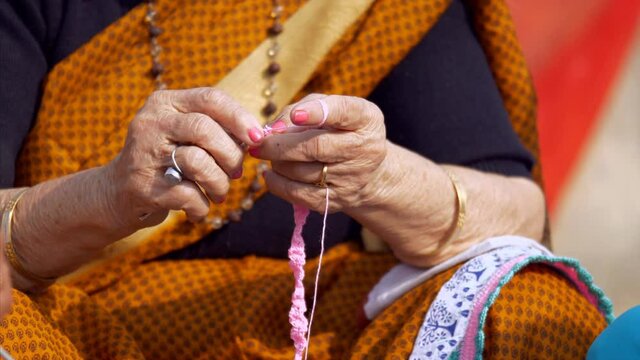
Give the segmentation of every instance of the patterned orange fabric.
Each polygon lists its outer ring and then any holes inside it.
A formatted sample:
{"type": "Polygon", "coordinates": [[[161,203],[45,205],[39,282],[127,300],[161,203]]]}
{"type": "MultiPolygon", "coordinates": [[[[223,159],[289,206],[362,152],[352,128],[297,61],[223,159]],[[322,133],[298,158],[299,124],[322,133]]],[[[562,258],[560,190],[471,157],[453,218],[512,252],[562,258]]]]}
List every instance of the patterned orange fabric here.
{"type": "MultiPolygon", "coordinates": [[[[76,280],[74,287],[57,285],[41,296],[31,298],[14,290],[15,306],[0,325],[0,343],[18,359],[136,359],[147,358],[290,359],[293,351],[288,335],[287,312],[293,282],[286,261],[251,257],[235,260],[144,262],[187,245],[213,230],[210,225],[181,223],[139,247],[76,280]]],[[[143,22],[144,8],[139,6],[63,61],[48,75],[36,125],[28,137],[18,163],[18,184],[29,185],[109,162],[123,145],[127,125],[153,89],[147,29],[143,22]]],[[[396,261],[391,255],[365,253],[353,244],[336,246],[326,255],[320,285],[320,296],[311,343],[311,354],[314,359],[343,358],[406,359],[424,314],[443,283],[456,269],[447,270],[408,293],[366,326],[358,321],[367,292],[396,261]]],[[[168,35],[160,37],[167,71],[163,78],[171,89],[215,84],[264,40],[272,0],[159,0],[159,24],[168,35]]],[[[310,92],[335,93],[366,96],[426,33],[450,3],[444,0],[378,0],[335,46],[298,98],[310,92]]],[[[472,3],[479,34],[514,126],[526,146],[537,154],[536,146],[534,94],[504,3],[498,0],[485,0],[472,3]]],[[[604,320],[592,306],[574,306],[583,300],[558,274],[523,271],[502,291],[496,307],[515,296],[542,301],[553,290],[564,297],[551,299],[554,311],[539,311],[542,323],[558,316],[555,309],[568,319],[583,319],[603,326],[604,320]]],[[[487,324],[489,335],[485,354],[498,357],[507,349],[522,354],[539,347],[523,348],[513,344],[534,344],[531,333],[526,341],[505,340],[513,332],[514,316],[528,309],[491,312],[487,324]]],[[[234,183],[225,204],[211,208],[211,216],[224,216],[228,209],[237,208],[255,177],[255,160],[246,160],[244,178],[234,183]]],[[[565,346],[582,354],[593,332],[574,332],[581,342],[571,342],[559,330],[545,346],[565,346]]],[[[288,17],[304,0],[283,0],[288,17]]],[[[310,261],[306,269],[311,272],[317,261],[310,261]]]]}
{"type": "Polygon", "coordinates": [[[535,264],[523,269],[509,282],[505,285],[489,312],[485,326],[485,357],[493,359],[525,359],[529,358],[562,359],[584,359],[591,344],[607,325],[606,321],[566,278],[548,266],[535,264]]]}
{"type": "MultiPolygon", "coordinates": [[[[56,285],[45,295],[32,299],[15,291],[16,305],[0,327],[0,343],[18,359],[173,359],[292,359],[293,349],[288,334],[287,310],[293,285],[286,261],[249,257],[236,260],[181,261],[145,264],[126,276],[115,285],[89,297],[77,289],[56,285]]],[[[320,292],[310,349],[311,359],[406,359],[412,350],[413,342],[427,310],[441,287],[457,271],[457,266],[439,274],[406,294],[384,311],[363,329],[362,305],[368,291],[395,261],[390,255],[363,253],[353,245],[340,245],[327,253],[319,286],[320,292]]],[[[606,325],[604,318],[562,275],[544,265],[531,265],[521,271],[505,286],[491,309],[484,329],[486,336],[484,358],[491,359],[555,358],[562,359],[583,358],[590,344],[606,325]]],[[[308,294],[312,287],[312,278],[305,281],[308,294]]],[[[318,264],[316,260],[307,265],[308,272],[318,264]]]]}

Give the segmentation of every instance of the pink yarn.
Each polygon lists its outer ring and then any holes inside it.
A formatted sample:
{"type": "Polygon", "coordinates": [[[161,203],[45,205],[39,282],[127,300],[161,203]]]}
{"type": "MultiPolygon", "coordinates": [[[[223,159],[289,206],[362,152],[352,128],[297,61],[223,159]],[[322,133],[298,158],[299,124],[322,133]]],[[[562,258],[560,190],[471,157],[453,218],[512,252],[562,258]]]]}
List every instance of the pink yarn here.
{"type": "Polygon", "coordinates": [[[295,226],[291,241],[291,245],[288,251],[288,256],[290,260],[289,265],[293,272],[295,281],[294,290],[292,296],[292,305],[289,314],[289,321],[292,326],[290,333],[291,338],[294,342],[295,352],[294,360],[301,360],[304,352],[307,345],[306,334],[308,326],[308,322],[305,316],[306,309],[305,292],[303,284],[304,272],[304,265],[306,261],[305,246],[302,231],[309,213],[309,209],[298,205],[294,205],[294,216],[295,226]]]}
{"type": "Polygon", "coordinates": [[[305,292],[303,284],[305,257],[306,257],[304,240],[302,236],[302,231],[309,213],[309,209],[298,205],[294,205],[294,219],[295,225],[290,248],[288,254],[290,260],[289,265],[293,272],[295,282],[292,297],[292,305],[289,314],[289,321],[292,326],[290,334],[291,338],[294,342],[295,353],[294,360],[301,360],[304,352],[304,358],[307,359],[308,353],[308,348],[312,324],[316,306],[318,285],[324,250],[324,243],[329,205],[329,189],[326,187],[325,206],[321,239],[321,251],[319,257],[318,267],[316,273],[312,308],[309,321],[304,315],[306,311],[305,292]]]}

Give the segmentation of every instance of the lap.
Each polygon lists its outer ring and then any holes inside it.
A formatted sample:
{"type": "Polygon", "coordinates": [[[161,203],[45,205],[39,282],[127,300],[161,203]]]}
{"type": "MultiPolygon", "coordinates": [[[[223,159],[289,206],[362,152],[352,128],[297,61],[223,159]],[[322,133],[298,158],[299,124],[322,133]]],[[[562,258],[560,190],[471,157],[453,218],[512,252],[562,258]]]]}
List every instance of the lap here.
{"type": "MultiPolygon", "coordinates": [[[[0,343],[17,358],[54,357],[67,358],[237,358],[290,359],[293,354],[287,317],[293,281],[286,261],[249,257],[245,259],[154,262],[141,266],[117,283],[89,296],[76,289],[55,286],[42,296],[31,299],[16,291],[16,305],[0,327],[0,343]]],[[[457,269],[445,271],[407,293],[368,324],[363,322],[362,306],[369,290],[395,262],[391,256],[364,253],[347,245],[332,249],[325,258],[319,286],[320,295],[314,323],[310,349],[315,359],[342,358],[406,358],[411,351],[417,333],[428,307],[442,285],[457,269]]],[[[604,318],[559,274],[540,265],[530,265],[519,273],[504,287],[490,311],[485,327],[486,343],[484,354],[488,358],[526,358],[528,353],[540,354],[540,350],[563,354],[582,354],[604,325],[604,318]]],[[[310,297],[316,261],[310,261],[307,267],[306,290],[310,297]]]]}

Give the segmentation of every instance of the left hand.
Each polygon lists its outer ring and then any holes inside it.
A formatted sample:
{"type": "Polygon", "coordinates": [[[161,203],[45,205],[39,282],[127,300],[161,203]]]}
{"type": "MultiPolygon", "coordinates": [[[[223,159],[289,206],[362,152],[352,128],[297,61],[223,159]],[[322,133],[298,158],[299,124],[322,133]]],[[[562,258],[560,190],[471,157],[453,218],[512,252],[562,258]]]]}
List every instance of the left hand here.
{"type": "Polygon", "coordinates": [[[384,117],[380,109],[374,104],[362,98],[346,96],[313,94],[290,106],[271,125],[274,136],[267,136],[260,147],[250,149],[250,155],[261,159],[272,160],[272,171],[265,172],[265,179],[270,192],[293,204],[303,205],[318,212],[324,212],[325,190],[315,185],[321,179],[323,166],[328,165],[326,181],[330,189],[331,204],[330,212],[346,211],[365,205],[375,198],[376,188],[374,181],[387,154],[387,146],[384,117]]]}

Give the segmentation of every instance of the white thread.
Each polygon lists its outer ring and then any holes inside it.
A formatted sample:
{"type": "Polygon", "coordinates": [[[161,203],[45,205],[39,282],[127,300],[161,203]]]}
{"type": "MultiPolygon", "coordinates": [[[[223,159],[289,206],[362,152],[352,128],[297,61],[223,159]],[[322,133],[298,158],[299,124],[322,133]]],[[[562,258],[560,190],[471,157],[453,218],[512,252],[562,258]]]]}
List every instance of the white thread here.
{"type": "Polygon", "coordinates": [[[14,360],[12,356],[4,349],[1,346],[0,348],[0,358],[2,358],[4,360],[14,360]]]}
{"type": "Polygon", "coordinates": [[[323,126],[327,119],[329,114],[329,110],[327,105],[323,99],[320,99],[316,100],[320,103],[323,113],[323,117],[321,122],[320,123],[317,127],[319,128],[323,126]]]}
{"type": "Polygon", "coordinates": [[[320,273],[322,262],[324,250],[325,234],[326,230],[327,218],[329,207],[329,187],[326,187],[325,202],[325,209],[323,219],[323,223],[321,237],[321,249],[318,261],[318,265],[316,273],[315,282],[313,301],[310,315],[309,319],[309,323],[307,333],[307,345],[305,351],[305,360],[307,359],[310,343],[311,329],[316,306],[318,286],[320,273]]]}

